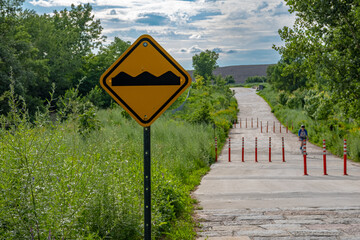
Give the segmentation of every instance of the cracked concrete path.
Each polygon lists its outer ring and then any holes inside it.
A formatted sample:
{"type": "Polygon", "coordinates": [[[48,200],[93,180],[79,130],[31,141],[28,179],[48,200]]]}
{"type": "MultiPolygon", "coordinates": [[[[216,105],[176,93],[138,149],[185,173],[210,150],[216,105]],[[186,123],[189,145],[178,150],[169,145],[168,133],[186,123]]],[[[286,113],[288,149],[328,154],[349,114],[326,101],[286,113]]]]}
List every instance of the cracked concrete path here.
{"type": "Polygon", "coordinates": [[[343,159],[337,157],[330,154],[327,155],[327,176],[323,176],[322,148],[308,143],[307,171],[309,175],[304,177],[303,158],[300,153],[297,135],[286,133],[286,129],[283,125],[280,132],[280,124],[271,112],[270,106],[252,89],[235,88],[235,96],[238,101],[240,112],[238,117],[243,122],[231,131],[231,162],[228,162],[228,147],[225,145],[217,163],[213,164],[209,173],[202,180],[200,185],[193,195],[200,201],[200,208],[196,212],[197,218],[201,226],[198,231],[198,239],[221,240],[239,240],[244,239],[259,240],[278,239],[282,240],[289,239],[360,239],[360,164],[348,161],[348,176],[343,176],[343,159]],[[255,162],[255,136],[258,140],[258,163],[255,162]],[[285,162],[282,161],[282,136],[285,140],[285,162]],[[245,145],[244,162],[242,162],[242,140],[243,136],[245,145]],[[272,142],[271,161],[269,163],[269,136],[272,142]],[[267,121],[270,124],[266,133],[267,121]],[[275,121],[275,133],[272,131],[275,121]],[[261,122],[263,127],[261,134],[261,122]]]}

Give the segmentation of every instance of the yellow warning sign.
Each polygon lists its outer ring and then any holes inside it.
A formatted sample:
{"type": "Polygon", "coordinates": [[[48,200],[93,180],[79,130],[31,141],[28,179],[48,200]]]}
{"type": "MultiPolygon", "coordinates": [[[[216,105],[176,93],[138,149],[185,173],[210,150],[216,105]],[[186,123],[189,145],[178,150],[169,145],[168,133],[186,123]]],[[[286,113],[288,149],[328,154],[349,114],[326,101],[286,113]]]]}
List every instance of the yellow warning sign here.
{"type": "Polygon", "coordinates": [[[150,35],[142,35],[107,69],[100,79],[101,86],[111,95],[113,99],[125,109],[139,124],[145,127],[150,125],[179,97],[191,84],[191,77],[150,35]]]}

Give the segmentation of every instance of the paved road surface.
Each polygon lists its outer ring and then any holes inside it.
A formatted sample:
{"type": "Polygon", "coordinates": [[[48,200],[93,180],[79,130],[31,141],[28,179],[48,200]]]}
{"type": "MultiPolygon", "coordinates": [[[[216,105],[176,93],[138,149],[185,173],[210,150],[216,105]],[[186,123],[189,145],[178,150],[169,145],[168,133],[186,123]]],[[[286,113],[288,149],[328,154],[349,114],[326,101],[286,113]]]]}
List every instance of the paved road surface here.
{"type": "Polygon", "coordinates": [[[303,161],[296,135],[286,132],[286,127],[282,127],[281,134],[279,124],[265,101],[255,93],[254,89],[236,88],[236,97],[238,101],[240,110],[239,119],[242,118],[242,128],[238,126],[230,131],[231,143],[231,163],[228,162],[228,148],[224,147],[217,163],[212,165],[211,171],[203,179],[200,185],[193,195],[200,201],[200,207],[196,214],[201,226],[198,232],[199,239],[219,240],[262,239],[296,239],[360,239],[360,164],[348,162],[348,176],[343,176],[343,159],[327,154],[327,168],[328,176],[323,176],[322,155],[323,149],[308,143],[308,176],[304,176],[303,161]],[[254,137],[258,137],[258,163],[255,163],[254,137]],[[241,152],[243,136],[245,140],[245,162],[242,162],[241,152]],[[282,162],[282,137],[285,137],[285,158],[286,162],[282,162]],[[272,140],[272,150],[271,163],[269,163],[269,136],[272,140]],[[276,122],[276,133],[273,133],[273,122],[276,122]],[[270,125],[266,134],[266,124],[267,120],[270,125]],[[262,121],[263,133],[261,133],[260,123],[262,121]],[[245,128],[245,118],[247,118],[247,128],[245,128]],[[251,118],[253,118],[253,127],[251,127],[251,118]]]}

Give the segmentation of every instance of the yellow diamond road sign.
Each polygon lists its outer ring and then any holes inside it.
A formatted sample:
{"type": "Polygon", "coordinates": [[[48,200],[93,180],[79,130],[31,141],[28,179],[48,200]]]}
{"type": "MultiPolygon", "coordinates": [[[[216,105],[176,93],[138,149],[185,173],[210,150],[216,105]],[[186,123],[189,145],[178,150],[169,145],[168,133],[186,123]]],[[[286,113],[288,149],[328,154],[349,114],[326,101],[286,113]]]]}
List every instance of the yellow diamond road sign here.
{"type": "Polygon", "coordinates": [[[191,77],[150,35],[142,35],[107,69],[100,79],[101,86],[111,95],[113,99],[125,109],[139,124],[145,127],[149,126],[178,98],[191,84],[191,77]]]}

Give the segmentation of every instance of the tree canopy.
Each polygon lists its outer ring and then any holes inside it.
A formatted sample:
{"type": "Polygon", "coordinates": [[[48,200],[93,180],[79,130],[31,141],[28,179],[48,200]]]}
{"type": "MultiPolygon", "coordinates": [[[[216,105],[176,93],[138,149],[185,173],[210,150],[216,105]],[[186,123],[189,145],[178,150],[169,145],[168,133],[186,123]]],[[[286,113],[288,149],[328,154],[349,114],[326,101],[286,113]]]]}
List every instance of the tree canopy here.
{"type": "Polygon", "coordinates": [[[360,2],[356,0],[337,1],[329,0],[285,0],[286,4],[290,7],[290,12],[296,14],[296,21],[292,27],[283,27],[279,32],[281,39],[285,42],[285,46],[273,46],[281,55],[281,59],[277,65],[273,67],[270,77],[270,81],[279,89],[289,91],[293,91],[299,88],[315,89],[319,92],[326,91],[331,95],[333,104],[337,104],[345,116],[359,119],[360,95],[360,2]]]}
{"type": "Polygon", "coordinates": [[[214,51],[206,50],[206,51],[199,53],[201,54],[196,54],[192,57],[194,70],[194,75],[198,75],[203,77],[206,80],[213,78],[213,70],[217,68],[217,61],[219,57],[219,54],[214,51]]]}
{"type": "MultiPolygon", "coordinates": [[[[23,1],[0,1],[0,8],[0,96],[2,96],[9,90],[10,78],[15,84],[15,92],[24,98],[31,114],[42,108],[45,100],[50,97],[51,88],[54,82],[56,87],[55,96],[63,95],[65,91],[77,85],[80,79],[86,77],[90,77],[85,70],[88,66],[88,56],[92,55],[92,50],[96,49],[102,46],[104,38],[101,34],[102,28],[99,20],[95,20],[91,12],[93,8],[88,4],[75,6],[73,4],[69,10],[65,9],[59,12],[55,11],[52,15],[49,14],[39,15],[33,11],[25,10],[20,9],[23,1]]],[[[0,104],[1,114],[7,113],[9,107],[5,97],[0,97],[0,104]]],[[[93,86],[86,86],[91,89],[95,86],[94,81],[88,80],[93,86]]]]}

